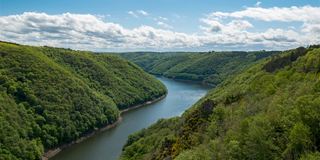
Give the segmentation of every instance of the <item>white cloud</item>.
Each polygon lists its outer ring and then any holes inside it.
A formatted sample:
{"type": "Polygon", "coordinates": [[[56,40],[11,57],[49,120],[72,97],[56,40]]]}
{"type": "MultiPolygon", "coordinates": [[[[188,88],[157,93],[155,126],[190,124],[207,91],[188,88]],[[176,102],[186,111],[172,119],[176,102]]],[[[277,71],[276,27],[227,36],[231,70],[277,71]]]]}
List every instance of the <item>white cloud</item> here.
{"type": "Polygon", "coordinates": [[[286,48],[290,46],[306,45],[309,44],[320,43],[320,7],[305,6],[301,7],[285,7],[281,8],[277,7],[267,8],[256,7],[246,8],[243,10],[232,12],[214,12],[199,20],[204,23],[199,27],[204,30],[211,37],[220,37],[220,39],[227,40],[231,45],[235,38],[239,43],[244,42],[247,44],[257,44],[269,47],[273,46],[276,47],[281,46],[286,48]],[[284,23],[288,23],[288,27],[276,28],[269,28],[264,31],[254,32],[253,31],[249,32],[248,30],[255,27],[253,23],[249,22],[253,20],[265,22],[268,26],[268,23],[272,24],[280,22],[284,23]],[[298,22],[302,24],[300,27],[292,27],[292,22],[298,22]]]}
{"type": "Polygon", "coordinates": [[[166,23],[161,21],[158,21],[157,24],[158,25],[164,28],[168,29],[172,29],[173,27],[166,23]]]}
{"type": "Polygon", "coordinates": [[[135,13],[136,12],[131,11],[128,11],[128,14],[136,18],[139,16],[135,13]]]}
{"type": "Polygon", "coordinates": [[[306,33],[315,33],[319,35],[320,35],[320,23],[305,23],[304,25],[303,23],[302,31],[306,33]]]}
{"type": "Polygon", "coordinates": [[[167,21],[168,21],[168,18],[160,16],[158,17],[160,20],[167,21]]]}
{"type": "Polygon", "coordinates": [[[233,20],[230,22],[226,24],[222,24],[220,21],[212,19],[208,19],[204,18],[199,20],[205,24],[205,26],[201,26],[199,27],[207,32],[213,32],[211,33],[218,32],[229,33],[233,32],[237,32],[245,30],[249,28],[252,28],[253,26],[251,23],[245,20],[233,20]]]}
{"type": "MultiPolygon", "coordinates": [[[[146,49],[161,50],[205,48],[210,49],[257,49],[256,46],[260,49],[285,49],[305,45],[320,43],[320,12],[320,7],[303,6],[305,7],[263,8],[259,7],[249,8],[233,12],[214,12],[200,19],[202,30],[196,33],[189,33],[175,32],[173,27],[166,23],[165,18],[158,17],[156,23],[159,28],[144,25],[130,29],[126,28],[119,24],[107,21],[102,17],[98,15],[82,14],[73,14],[69,13],[50,15],[45,13],[27,12],[18,15],[0,16],[0,40],[35,45],[48,45],[78,49],[95,50],[142,50],[146,49]],[[283,23],[288,23],[287,27],[271,27],[264,30],[260,29],[256,30],[255,25],[256,21],[261,21],[267,25],[279,21],[283,23]],[[292,22],[300,22],[300,26],[296,26],[292,27],[292,22]]],[[[127,13],[136,17],[150,15],[146,12],[132,11],[127,13]]]]}
{"type": "Polygon", "coordinates": [[[153,20],[157,22],[160,21],[168,21],[169,19],[165,17],[160,16],[158,17],[154,17],[153,20]]]}
{"type": "Polygon", "coordinates": [[[227,24],[227,27],[230,27],[230,29],[235,30],[245,30],[249,28],[252,28],[253,26],[251,23],[245,20],[232,20],[231,22],[227,24]]]}
{"type": "Polygon", "coordinates": [[[212,19],[208,19],[204,18],[199,20],[208,26],[207,27],[203,26],[201,26],[201,28],[208,32],[217,32],[221,31],[224,26],[224,25],[219,22],[219,21],[212,19]]]}
{"type": "Polygon", "coordinates": [[[52,45],[62,47],[67,47],[81,49],[114,49],[159,48],[177,48],[184,47],[199,46],[199,44],[196,36],[161,29],[157,29],[147,26],[143,26],[132,29],[127,29],[118,24],[104,21],[98,17],[93,15],[87,15],[66,13],[57,15],[50,15],[43,13],[28,12],[18,15],[4,16],[0,17],[0,38],[1,40],[38,45],[52,45]]]}
{"type": "Polygon", "coordinates": [[[139,15],[148,16],[149,14],[149,13],[143,10],[138,10],[137,13],[141,14],[139,15]]]}
{"type": "Polygon", "coordinates": [[[261,1],[257,1],[255,5],[257,7],[258,7],[263,3],[261,1]]]}
{"type": "Polygon", "coordinates": [[[246,8],[245,10],[233,12],[214,12],[209,15],[209,17],[214,18],[241,18],[250,18],[258,20],[268,21],[272,21],[293,22],[320,22],[320,7],[305,6],[301,7],[291,6],[293,7],[285,7],[281,8],[277,7],[268,8],[254,7],[246,8]]]}
{"type": "Polygon", "coordinates": [[[136,18],[140,17],[141,16],[148,16],[149,14],[149,13],[143,10],[138,10],[134,11],[128,11],[128,14],[136,18]]]}

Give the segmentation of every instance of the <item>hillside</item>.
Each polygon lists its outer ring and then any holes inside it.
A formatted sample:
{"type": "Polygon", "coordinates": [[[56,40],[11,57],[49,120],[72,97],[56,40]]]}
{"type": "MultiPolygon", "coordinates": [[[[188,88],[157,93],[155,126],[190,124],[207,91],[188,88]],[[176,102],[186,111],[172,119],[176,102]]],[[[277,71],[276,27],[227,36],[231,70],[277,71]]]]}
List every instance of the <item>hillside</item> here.
{"type": "Polygon", "coordinates": [[[80,51],[75,51],[68,49],[45,47],[36,47],[0,42],[0,153],[0,159],[39,159],[46,149],[52,148],[72,141],[91,131],[115,122],[119,116],[120,110],[157,98],[165,94],[166,90],[163,84],[133,64],[116,56],[108,55],[101,55],[80,51]]]}
{"type": "Polygon", "coordinates": [[[121,53],[120,55],[125,58],[135,63],[151,74],[162,75],[169,78],[180,79],[185,80],[200,81],[207,84],[216,85],[220,83],[224,80],[230,75],[238,73],[246,68],[255,62],[263,58],[280,53],[276,51],[262,51],[248,52],[234,51],[232,52],[167,52],[161,53],[151,52],[153,53],[147,52],[121,53]]]}
{"type": "Polygon", "coordinates": [[[240,74],[228,79],[209,93],[180,117],[159,121],[155,124],[130,136],[121,157],[122,160],[145,159],[207,160],[212,159],[294,159],[313,160],[320,159],[320,75],[320,46],[312,46],[306,49],[302,48],[293,49],[260,61],[240,74]]]}

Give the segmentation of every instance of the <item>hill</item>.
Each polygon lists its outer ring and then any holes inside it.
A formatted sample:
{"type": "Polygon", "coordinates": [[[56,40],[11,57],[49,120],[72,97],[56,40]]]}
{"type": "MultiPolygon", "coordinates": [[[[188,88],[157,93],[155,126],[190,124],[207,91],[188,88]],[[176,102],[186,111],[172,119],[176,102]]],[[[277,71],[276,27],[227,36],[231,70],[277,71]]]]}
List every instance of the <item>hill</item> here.
{"type": "Polygon", "coordinates": [[[205,83],[213,85],[217,85],[227,78],[228,76],[233,75],[240,72],[255,62],[263,58],[280,53],[276,51],[258,51],[250,52],[234,51],[232,52],[165,52],[161,53],[153,52],[145,52],[123,53],[119,54],[123,57],[135,63],[148,72],[152,74],[161,75],[170,78],[185,80],[199,81],[205,83]]]}
{"type": "Polygon", "coordinates": [[[166,93],[166,88],[162,83],[151,76],[135,65],[117,56],[95,54],[90,52],[78,51],[67,49],[47,47],[35,47],[9,43],[4,42],[0,42],[0,153],[0,159],[39,159],[45,150],[70,142],[98,128],[114,123],[119,117],[120,110],[160,97],[166,93]]]}
{"type": "Polygon", "coordinates": [[[215,89],[211,90],[208,94],[187,111],[180,117],[159,121],[155,124],[130,136],[121,156],[121,160],[146,159],[208,160],[213,159],[294,159],[313,160],[320,159],[320,75],[320,46],[311,46],[307,48],[301,48],[285,51],[280,54],[260,61],[236,76],[229,78],[215,89]]]}

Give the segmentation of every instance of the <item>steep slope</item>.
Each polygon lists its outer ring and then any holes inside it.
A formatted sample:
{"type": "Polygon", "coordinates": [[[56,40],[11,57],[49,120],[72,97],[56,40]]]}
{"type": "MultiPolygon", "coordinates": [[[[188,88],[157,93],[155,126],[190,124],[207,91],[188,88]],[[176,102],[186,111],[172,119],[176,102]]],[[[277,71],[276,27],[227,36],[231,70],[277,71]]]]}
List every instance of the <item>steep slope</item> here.
{"type": "Polygon", "coordinates": [[[199,81],[213,85],[219,84],[229,76],[239,72],[246,68],[255,62],[261,59],[279,53],[276,51],[267,51],[245,52],[201,52],[200,53],[194,52],[175,52],[153,53],[146,52],[126,53],[121,53],[120,55],[125,58],[135,63],[141,67],[149,73],[162,75],[170,78],[186,80],[199,81]]]}
{"type": "Polygon", "coordinates": [[[212,159],[320,159],[320,75],[320,46],[312,46],[307,49],[303,48],[286,51],[279,55],[263,60],[236,76],[229,79],[210,92],[180,117],[167,120],[161,120],[149,128],[131,135],[124,149],[121,159],[176,159],[180,160],[197,159],[201,160],[212,159]]]}
{"type": "Polygon", "coordinates": [[[114,123],[119,118],[119,110],[137,104],[162,96],[166,91],[165,87],[157,80],[143,71],[133,64],[114,56],[106,55],[97,55],[92,53],[47,47],[34,47],[8,43],[4,42],[0,42],[0,151],[0,159],[39,159],[45,150],[74,140],[91,131],[103,126],[114,123]]]}
{"type": "Polygon", "coordinates": [[[41,51],[56,62],[72,72],[79,78],[81,79],[92,88],[112,98],[120,110],[122,109],[154,99],[164,94],[165,90],[165,86],[151,76],[147,74],[137,66],[117,56],[106,54],[95,54],[84,52],[77,52],[63,49],[49,48],[45,47],[41,49],[41,51]]]}

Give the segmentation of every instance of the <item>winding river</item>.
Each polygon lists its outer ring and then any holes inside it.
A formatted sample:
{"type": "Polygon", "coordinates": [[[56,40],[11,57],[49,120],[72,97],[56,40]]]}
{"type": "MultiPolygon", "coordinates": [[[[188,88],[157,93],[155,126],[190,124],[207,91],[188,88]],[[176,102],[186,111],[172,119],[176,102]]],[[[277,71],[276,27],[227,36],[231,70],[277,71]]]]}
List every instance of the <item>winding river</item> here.
{"type": "Polygon", "coordinates": [[[76,144],[62,151],[50,160],[116,160],[121,153],[122,147],[125,143],[129,135],[141,129],[149,126],[156,121],[161,118],[167,118],[180,115],[188,108],[198,100],[206,94],[210,87],[194,83],[188,82],[177,81],[165,78],[159,77],[157,78],[164,83],[168,89],[168,93],[167,97],[160,101],[150,105],[142,107],[126,112],[122,115],[123,119],[121,123],[116,127],[98,134],[78,144],[76,144]]]}

